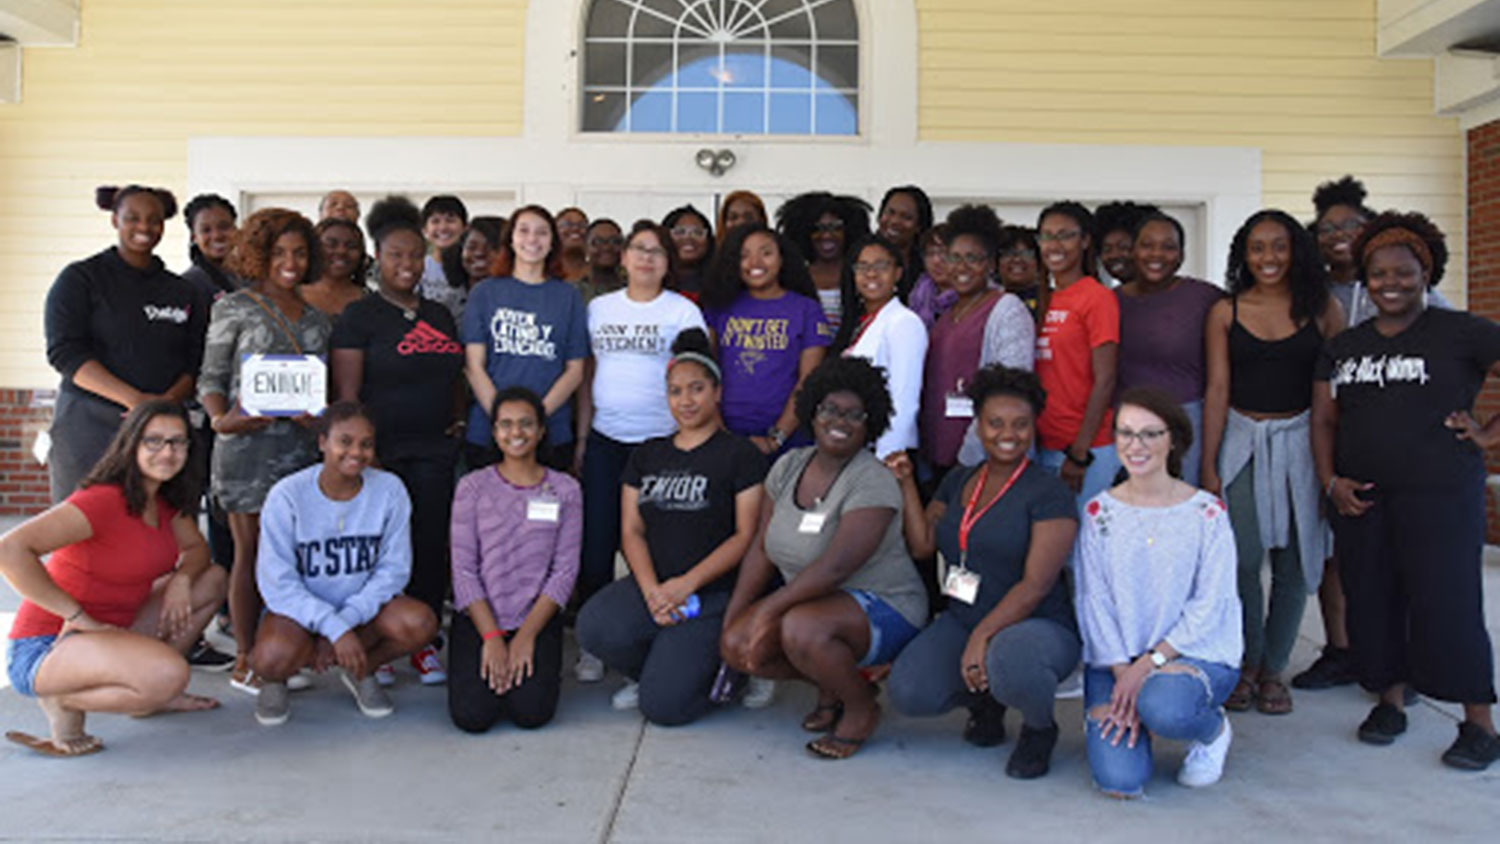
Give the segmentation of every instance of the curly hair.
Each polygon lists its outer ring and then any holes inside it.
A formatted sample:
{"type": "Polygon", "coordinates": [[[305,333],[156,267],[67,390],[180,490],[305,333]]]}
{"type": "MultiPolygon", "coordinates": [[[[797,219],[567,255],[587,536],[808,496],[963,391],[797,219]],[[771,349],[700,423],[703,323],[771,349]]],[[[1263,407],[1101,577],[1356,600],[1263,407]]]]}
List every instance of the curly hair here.
{"type": "MultiPolygon", "coordinates": [[[[1403,229],[1417,236],[1426,245],[1432,260],[1428,287],[1435,287],[1443,277],[1449,256],[1445,235],[1438,226],[1425,215],[1419,212],[1406,212],[1386,211],[1373,216],[1365,226],[1354,247],[1354,255],[1363,256],[1367,245],[1380,233],[1393,229],[1403,229]]],[[[1361,258],[1362,271],[1367,259],[1361,258]]]]}
{"type": "Polygon", "coordinates": [[[1193,428],[1190,419],[1179,403],[1168,393],[1154,387],[1132,387],[1123,392],[1118,403],[1119,407],[1132,406],[1140,408],[1160,418],[1165,424],[1169,433],[1170,444],[1167,459],[1167,468],[1170,476],[1181,479],[1183,457],[1191,447],[1194,439],[1193,428]]]}
{"type": "Polygon", "coordinates": [[[417,207],[409,198],[399,195],[389,195],[373,203],[365,218],[365,227],[373,244],[378,252],[381,243],[387,235],[398,230],[408,230],[422,237],[422,217],[417,207]]]}
{"type": "Polygon", "coordinates": [[[368,410],[363,404],[355,400],[341,400],[328,405],[324,412],[317,421],[317,432],[320,437],[325,437],[329,435],[335,425],[348,420],[358,418],[366,420],[374,430],[375,422],[368,410]]]}
{"type": "Polygon", "coordinates": [[[704,308],[721,309],[729,307],[745,289],[740,267],[742,247],[751,236],[761,234],[771,237],[775,242],[781,257],[781,267],[778,278],[783,289],[818,301],[818,293],[802,254],[789,237],[760,224],[748,224],[733,228],[719,250],[715,253],[703,286],[701,297],[704,308]]]}
{"type": "Polygon", "coordinates": [[[283,235],[289,233],[301,234],[308,246],[308,271],[299,283],[320,278],[323,259],[321,245],[311,221],[299,213],[285,208],[265,208],[252,213],[240,230],[236,247],[229,257],[230,270],[243,278],[261,282],[266,281],[270,273],[269,265],[274,244],[283,235]]]}
{"type": "MultiPolygon", "coordinates": [[[[714,229],[708,217],[691,204],[687,204],[673,209],[663,218],[661,225],[670,232],[682,218],[690,215],[695,216],[701,220],[706,231],[706,241],[704,257],[702,263],[707,264],[711,262],[715,253],[716,243],[714,229]]],[[[674,243],[663,244],[672,249],[673,253],[677,251],[674,243]]]]}
{"type": "Polygon", "coordinates": [[[996,363],[984,367],[975,372],[964,392],[972,402],[976,415],[988,399],[995,396],[1012,396],[1027,402],[1031,406],[1034,419],[1039,418],[1045,408],[1046,394],[1038,376],[1032,371],[1010,367],[996,363]]]}
{"type": "Polygon", "coordinates": [[[1098,240],[1095,236],[1096,224],[1093,216],[1086,207],[1076,201],[1066,200],[1053,203],[1042,209],[1037,218],[1037,230],[1048,216],[1059,215],[1071,219],[1079,228],[1082,236],[1088,238],[1088,245],[1084,250],[1080,266],[1086,274],[1092,274],[1097,266],[1098,240]]]}
{"type": "Polygon", "coordinates": [[[1351,175],[1346,175],[1340,179],[1324,182],[1318,185],[1313,194],[1313,203],[1316,210],[1314,225],[1319,221],[1334,207],[1345,206],[1353,209],[1361,216],[1367,219],[1376,216],[1376,212],[1365,205],[1368,193],[1363,183],[1351,175]]]}
{"type": "Polygon", "coordinates": [[[782,204],[776,213],[776,229],[791,239],[804,257],[813,255],[812,233],[819,220],[825,213],[832,214],[842,222],[846,258],[853,245],[862,241],[870,235],[870,205],[861,198],[847,195],[837,195],[824,191],[802,193],[782,204]]]}
{"type": "Polygon", "coordinates": [[[977,237],[990,257],[992,265],[998,252],[1002,222],[991,206],[982,204],[966,204],[958,207],[949,213],[946,219],[947,234],[944,240],[950,244],[961,235],[977,237]]]}
{"type": "Polygon", "coordinates": [[[130,184],[123,187],[111,186],[100,186],[95,189],[95,204],[99,209],[113,213],[118,211],[121,205],[129,196],[142,193],[150,195],[157,199],[163,210],[163,220],[171,219],[178,210],[177,200],[172,192],[164,188],[143,186],[138,184],[130,184]]]}
{"type": "Polygon", "coordinates": [[[547,223],[551,236],[549,248],[543,262],[543,273],[545,278],[562,278],[565,271],[563,264],[561,244],[555,221],[550,212],[543,206],[532,204],[518,209],[513,212],[503,227],[500,241],[496,246],[496,255],[491,267],[491,275],[497,277],[508,277],[514,274],[515,258],[512,242],[514,229],[521,217],[529,213],[539,217],[547,223]]]}
{"type": "Polygon", "coordinates": [[[1273,222],[1283,226],[1291,240],[1291,264],[1286,273],[1292,296],[1291,316],[1296,323],[1317,319],[1323,313],[1330,295],[1326,283],[1326,273],[1315,242],[1308,230],[1285,212],[1277,209],[1264,209],[1252,215],[1234,235],[1229,252],[1226,288],[1231,297],[1252,288],[1256,282],[1247,262],[1248,239],[1251,231],[1262,222],[1273,222]]]}
{"type": "Polygon", "coordinates": [[[147,504],[144,482],[139,465],[138,455],[148,424],[157,417],[168,416],[181,420],[189,442],[183,469],[159,487],[158,495],[182,515],[196,516],[202,489],[202,462],[196,456],[192,425],[185,408],[179,403],[164,399],[154,399],[138,405],[127,414],[103,455],[79,484],[80,489],[103,484],[121,486],[128,514],[140,516],[147,504]]]}
{"type": "Polygon", "coordinates": [[[795,410],[800,427],[810,431],[817,408],[829,394],[840,392],[851,392],[859,398],[867,417],[865,421],[865,444],[876,441],[888,430],[893,410],[885,370],[862,358],[835,356],[826,359],[806,377],[795,399],[795,410]]]}
{"type": "Polygon", "coordinates": [[[865,249],[873,246],[884,250],[896,266],[899,273],[903,271],[906,260],[895,244],[879,235],[871,235],[853,245],[849,252],[840,276],[840,305],[841,321],[828,354],[839,355],[851,344],[864,312],[864,301],[857,288],[853,265],[865,249]]]}
{"type": "Polygon", "coordinates": [[[1103,204],[1097,207],[1094,212],[1095,226],[1093,234],[1096,244],[1102,241],[1106,235],[1116,231],[1122,231],[1133,234],[1142,217],[1147,215],[1160,212],[1159,207],[1153,204],[1128,201],[1117,201],[1103,204]]]}

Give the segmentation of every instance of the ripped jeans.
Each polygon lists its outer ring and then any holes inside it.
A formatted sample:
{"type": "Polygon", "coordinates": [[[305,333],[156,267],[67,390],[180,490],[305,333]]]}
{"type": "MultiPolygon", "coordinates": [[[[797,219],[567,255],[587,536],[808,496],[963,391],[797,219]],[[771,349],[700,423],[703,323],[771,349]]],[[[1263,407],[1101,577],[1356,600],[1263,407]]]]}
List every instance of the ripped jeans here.
{"type": "Polygon", "coordinates": [[[1153,772],[1151,737],[1208,742],[1217,737],[1224,716],[1220,707],[1239,679],[1240,668],[1182,656],[1168,665],[1187,667],[1189,671],[1156,669],[1146,679],[1136,700],[1141,729],[1135,747],[1127,747],[1127,738],[1114,745],[1102,736],[1099,723],[1088,715],[1094,707],[1109,704],[1116,679],[1109,668],[1087,667],[1084,679],[1084,704],[1087,753],[1094,781],[1100,789],[1111,794],[1130,797],[1141,795],[1153,772]]]}

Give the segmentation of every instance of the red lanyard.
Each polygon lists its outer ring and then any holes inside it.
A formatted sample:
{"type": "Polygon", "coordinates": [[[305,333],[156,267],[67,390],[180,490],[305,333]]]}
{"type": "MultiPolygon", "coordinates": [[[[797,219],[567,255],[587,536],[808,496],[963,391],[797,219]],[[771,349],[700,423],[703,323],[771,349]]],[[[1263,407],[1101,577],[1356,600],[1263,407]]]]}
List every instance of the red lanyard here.
{"type": "MultiPolygon", "coordinates": [[[[879,314],[880,308],[875,311],[865,314],[861,316],[858,326],[849,343],[848,347],[851,348],[859,342],[863,335],[879,314]]],[[[881,309],[886,305],[882,304],[881,309]]]]}
{"type": "Polygon", "coordinates": [[[976,514],[975,507],[987,481],[989,463],[986,462],[980,473],[974,489],[961,516],[958,534],[959,545],[962,557],[961,566],[966,563],[967,548],[969,534],[974,524],[1006,494],[1029,465],[1029,456],[1023,458],[1022,462],[1012,474],[997,494],[981,509],[976,514]]]}

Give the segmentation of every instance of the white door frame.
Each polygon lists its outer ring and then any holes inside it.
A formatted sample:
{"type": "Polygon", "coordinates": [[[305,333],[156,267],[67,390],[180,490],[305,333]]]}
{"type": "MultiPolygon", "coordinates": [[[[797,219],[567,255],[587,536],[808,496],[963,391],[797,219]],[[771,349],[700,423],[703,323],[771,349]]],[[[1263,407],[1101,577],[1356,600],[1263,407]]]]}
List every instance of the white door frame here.
{"type": "Polygon", "coordinates": [[[378,138],[200,137],[188,141],[189,194],[211,191],[233,198],[256,192],[321,191],[337,187],[429,194],[470,190],[513,192],[520,202],[558,208],[572,204],[581,188],[671,193],[724,192],[736,188],[793,193],[815,187],[861,195],[875,203],[891,184],[918,183],[938,202],[975,198],[1025,203],[1070,197],[1089,204],[1116,198],[1201,207],[1199,242],[1187,244],[1188,266],[1215,280],[1224,278],[1225,247],[1242,221],[1261,206],[1261,155],[1255,147],[978,143],[919,140],[917,128],[917,18],[913,0],[856,0],[861,14],[861,135],[853,138],[809,138],[580,133],[577,127],[580,56],[586,0],[530,0],[527,17],[523,133],[519,138],[387,137],[378,138]],[[739,162],[721,178],[696,167],[694,154],[704,146],[733,149],[739,162]]]}

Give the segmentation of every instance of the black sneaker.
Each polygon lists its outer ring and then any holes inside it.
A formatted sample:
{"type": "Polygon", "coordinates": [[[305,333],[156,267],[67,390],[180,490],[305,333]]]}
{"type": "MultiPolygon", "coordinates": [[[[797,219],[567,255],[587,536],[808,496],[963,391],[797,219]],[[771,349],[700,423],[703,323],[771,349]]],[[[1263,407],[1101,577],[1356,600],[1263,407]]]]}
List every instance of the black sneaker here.
{"type": "Polygon", "coordinates": [[[1050,768],[1050,757],[1059,735],[1059,727],[1055,723],[1047,729],[1033,729],[1023,724],[1018,741],[1006,765],[1007,776],[1018,779],[1034,779],[1046,775],[1050,768]]]}
{"type": "Polygon", "coordinates": [[[1358,729],[1357,734],[1360,741],[1376,745],[1388,745],[1393,743],[1397,737],[1407,730],[1407,718],[1404,713],[1392,705],[1383,701],[1376,705],[1358,729]]]}
{"type": "Polygon", "coordinates": [[[1465,721],[1458,725],[1458,736],[1454,743],[1445,751],[1441,758],[1445,764],[1458,769],[1475,771],[1484,770],[1492,763],[1500,759],[1500,738],[1491,735],[1473,723],[1465,721]]]}
{"type": "Polygon", "coordinates": [[[975,704],[969,706],[970,716],[963,730],[963,739],[970,744],[980,747],[993,747],[1004,743],[1006,736],[1004,717],[1008,708],[993,699],[989,694],[985,693],[975,704]]]}
{"type": "Polygon", "coordinates": [[[221,653],[201,639],[188,655],[187,660],[193,668],[211,672],[220,672],[229,670],[236,663],[236,657],[221,653]]]}
{"type": "Polygon", "coordinates": [[[1309,690],[1319,690],[1352,684],[1357,680],[1355,673],[1351,652],[1346,648],[1337,648],[1326,646],[1319,658],[1307,669],[1293,677],[1291,684],[1294,688],[1309,690]]]}

